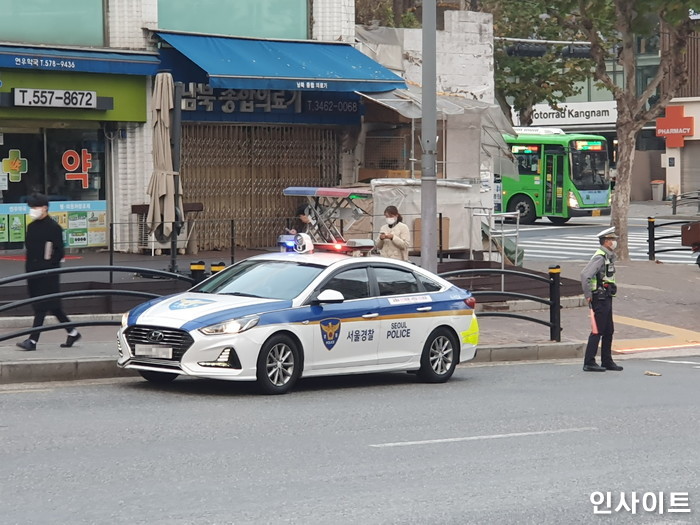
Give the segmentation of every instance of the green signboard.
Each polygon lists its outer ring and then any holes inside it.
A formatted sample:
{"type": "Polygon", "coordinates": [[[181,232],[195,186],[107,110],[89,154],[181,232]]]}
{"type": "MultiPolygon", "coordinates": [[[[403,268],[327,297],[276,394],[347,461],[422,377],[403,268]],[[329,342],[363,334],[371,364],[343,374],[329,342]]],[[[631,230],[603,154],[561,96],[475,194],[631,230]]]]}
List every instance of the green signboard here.
{"type": "Polygon", "coordinates": [[[65,90],[74,93],[94,92],[96,97],[110,97],[113,101],[113,109],[108,110],[55,107],[32,107],[20,106],[0,107],[0,119],[86,120],[99,121],[142,122],[147,121],[147,77],[134,75],[95,74],[87,73],[33,71],[14,69],[2,69],[0,73],[0,93],[10,93],[12,101],[14,94],[13,89],[65,90]]]}

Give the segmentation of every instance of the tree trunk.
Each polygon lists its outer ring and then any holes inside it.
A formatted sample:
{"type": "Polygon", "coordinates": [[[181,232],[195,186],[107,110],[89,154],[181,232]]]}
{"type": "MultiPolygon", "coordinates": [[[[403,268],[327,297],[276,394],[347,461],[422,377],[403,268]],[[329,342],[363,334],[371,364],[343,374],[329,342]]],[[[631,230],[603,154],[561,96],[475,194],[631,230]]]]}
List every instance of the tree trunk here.
{"type": "Polygon", "coordinates": [[[618,121],[617,133],[618,137],[617,177],[614,191],[612,195],[612,224],[618,237],[618,246],[616,252],[619,260],[625,261],[629,259],[628,236],[628,225],[627,220],[630,202],[631,184],[631,178],[635,152],[636,138],[639,131],[638,126],[630,122],[622,122],[618,121]]]}
{"type": "Polygon", "coordinates": [[[528,107],[520,109],[519,114],[519,118],[520,122],[519,125],[525,127],[531,126],[533,119],[534,110],[534,106],[530,104],[528,107]]]}

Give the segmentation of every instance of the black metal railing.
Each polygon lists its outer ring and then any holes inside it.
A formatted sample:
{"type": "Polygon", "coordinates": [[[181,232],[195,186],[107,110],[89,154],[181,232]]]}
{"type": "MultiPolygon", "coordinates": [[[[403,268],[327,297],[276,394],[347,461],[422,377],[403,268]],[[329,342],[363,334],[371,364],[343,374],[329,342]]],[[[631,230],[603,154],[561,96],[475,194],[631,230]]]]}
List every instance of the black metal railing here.
{"type": "Polygon", "coordinates": [[[507,317],[534,322],[550,327],[550,340],[561,342],[561,271],[559,266],[549,266],[548,277],[515,270],[499,269],[472,269],[451,271],[439,274],[442,277],[449,280],[458,277],[493,274],[500,275],[515,275],[521,278],[531,279],[547,283],[549,287],[549,300],[534,295],[517,292],[513,292],[502,290],[491,290],[471,291],[472,295],[476,297],[483,296],[495,296],[531,300],[549,306],[550,317],[548,321],[525,315],[508,312],[479,312],[478,317],[507,317]]]}
{"type": "Polygon", "coordinates": [[[675,215],[677,214],[677,206],[683,205],[697,203],[697,213],[700,214],[700,189],[695,191],[683,193],[678,195],[674,194],[671,196],[672,208],[672,214],[675,215]]]}
{"type": "MultiPolygon", "coordinates": [[[[11,283],[28,279],[62,274],[88,272],[117,272],[133,273],[139,275],[156,276],[178,280],[192,284],[196,281],[192,277],[162,270],[125,266],[82,266],[50,269],[10,276],[0,279],[0,286],[11,283]]],[[[92,289],[90,290],[76,290],[38,296],[19,300],[0,305],[0,312],[2,312],[45,301],[55,299],[102,296],[124,296],[141,297],[148,299],[159,297],[158,294],[142,291],[111,289],[92,289]]],[[[80,321],[74,321],[18,330],[10,333],[0,334],[0,341],[7,340],[31,333],[87,326],[102,326],[119,325],[120,321],[105,319],[104,320],[80,321]]]]}
{"type": "Polygon", "coordinates": [[[655,261],[657,253],[679,251],[685,251],[690,252],[692,251],[690,247],[683,247],[656,249],[656,241],[667,239],[681,238],[681,233],[666,235],[657,235],[657,231],[666,227],[679,225],[680,226],[690,223],[692,221],[684,220],[658,223],[654,217],[648,217],[647,230],[648,228],[648,260],[655,261]]]}

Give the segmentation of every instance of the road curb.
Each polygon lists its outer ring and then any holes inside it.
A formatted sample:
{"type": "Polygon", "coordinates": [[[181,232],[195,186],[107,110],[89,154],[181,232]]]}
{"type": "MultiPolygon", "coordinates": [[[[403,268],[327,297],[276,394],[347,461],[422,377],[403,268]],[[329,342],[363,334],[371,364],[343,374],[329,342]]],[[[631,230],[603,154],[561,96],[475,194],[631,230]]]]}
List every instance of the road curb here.
{"type": "Polygon", "coordinates": [[[104,378],[125,377],[137,375],[135,371],[122,369],[117,366],[116,358],[105,357],[101,358],[68,359],[58,360],[41,360],[6,362],[0,363],[0,384],[59,381],[67,381],[104,378]]]}
{"type": "Polygon", "coordinates": [[[477,347],[477,353],[473,362],[487,362],[535,360],[570,359],[583,357],[586,343],[584,342],[551,342],[553,343],[521,344],[512,344],[477,347]]]}

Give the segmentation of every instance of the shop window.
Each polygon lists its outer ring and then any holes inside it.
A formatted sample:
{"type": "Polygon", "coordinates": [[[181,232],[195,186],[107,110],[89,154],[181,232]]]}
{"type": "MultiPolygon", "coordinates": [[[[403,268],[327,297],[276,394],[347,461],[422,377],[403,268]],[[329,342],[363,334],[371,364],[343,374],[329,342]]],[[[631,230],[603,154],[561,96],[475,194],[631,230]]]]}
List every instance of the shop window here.
{"type": "Polygon", "coordinates": [[[49,213],[64,228],[64,244],[70,248],[102,247],[107,245],[107,225],[105,191],[105,140],[101,130],[51,129],[18,130],[0,128],[2,139],[0,149],[0,249],[19,249],[23,247],[25,228],[28,221],[26,202],[28,195],[34,192],[46,193],[50,199],[49,213]]]}
{"type": "Polygon", "coordinates": [[[3,143],[0,147],[0,160],[2,167],[0,174],[0,203],[24,203],[28,195],[34,192],[46,193],[52,201],[92,201],[105,199],[104,140],[101,130],[84,130],[50,129],[36,132],[3,132],[3,143]]]}

